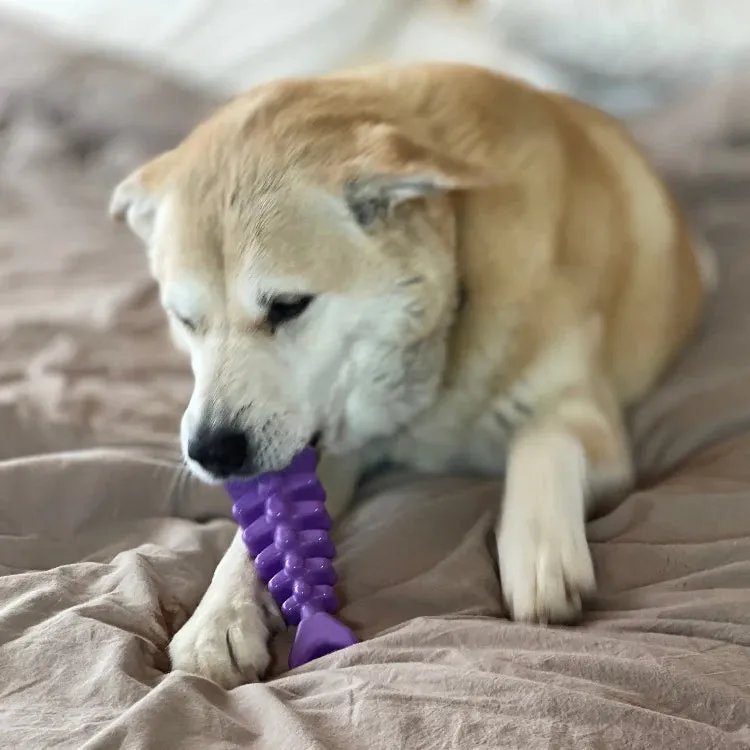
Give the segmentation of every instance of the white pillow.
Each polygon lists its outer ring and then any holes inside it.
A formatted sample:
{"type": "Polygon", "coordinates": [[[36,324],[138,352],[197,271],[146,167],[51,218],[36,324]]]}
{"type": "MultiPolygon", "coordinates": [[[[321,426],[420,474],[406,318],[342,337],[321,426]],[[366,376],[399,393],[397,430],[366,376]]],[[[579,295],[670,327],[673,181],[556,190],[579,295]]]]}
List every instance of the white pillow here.
{"type": "Polygon", "coordinates": [[[223,0],[0,0],[0,9],[19,18],[29,19],[38,27],[78,43],[163,67],[179,77],[215,91],[234,93],[264,80],[278,76],[324,72],[366,58],[382,36],[390,37],[400,29],[411,12],[415,0],[223,0]]]}
{"type": "Polygon", "coordinates": [[[389,60],[451,59],[482,64],[516,75],[542,87],[564,91],[620,115],[629,115],[653,106],[700,79],[750,62],[750,0],[481,0],[460,4],[455,0],[0,0],[0,10],[32,20],[39,26],[78,43],[164,68],[174,75],[216,93],[231,94],[277,76],[312,74],[372,61],[389,60]]]}
{"type": "Polygon", "coordinates": [[[642,111],[705,79],[747,67],[750,62],[750,2],[746,0],[475,0],[498,44],[520,50],[546,67],[551,85],[621,115],[642,111]]]}

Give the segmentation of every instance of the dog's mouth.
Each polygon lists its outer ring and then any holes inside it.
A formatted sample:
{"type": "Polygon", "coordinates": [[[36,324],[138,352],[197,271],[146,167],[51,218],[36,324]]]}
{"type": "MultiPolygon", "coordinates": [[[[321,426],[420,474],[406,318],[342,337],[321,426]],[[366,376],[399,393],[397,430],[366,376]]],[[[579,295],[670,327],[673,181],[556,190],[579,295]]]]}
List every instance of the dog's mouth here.
{"type": "Polygon", "coordinates": [[[312,436],[308,442],[308,446],[314,450],[319,451],[322,443],[322,439],[323,435],[321,430],[317,430],[312,436]]]}

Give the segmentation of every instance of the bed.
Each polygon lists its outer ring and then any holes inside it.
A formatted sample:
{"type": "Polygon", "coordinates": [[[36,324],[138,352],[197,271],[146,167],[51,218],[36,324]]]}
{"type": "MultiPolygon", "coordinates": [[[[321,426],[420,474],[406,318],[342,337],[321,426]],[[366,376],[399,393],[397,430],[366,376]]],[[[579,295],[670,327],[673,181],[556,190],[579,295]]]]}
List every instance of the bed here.
{"type": "Polygon", "coordinates": [[[195,606],[234,530],[225,496],[190,479],[179,465],[175,435],[191,382],[186,364],[170,347],[142,254],[126,231],[108,223],[105,214],[110,189],[129,168],[176,141],[213,103],[141,69],[74,52],[3,21],[0,25],[0,688],[0,747],[93,749],[252,748],[279,750],[366,748],[576,748],[750,748],[750,296],[750,77],[729,79],[632,126],[675,187],[694,221],[717,249],[723,282],[696,341],[652,398],[630,416],[643,483],[620,506],[588,526],[601,590],[579,627],[541,629],[504,620],[490,536],[498,484],[452,477],[407,480],[371,485],[337,531],[343,615],[363,643],[290,672],[285,669],[290,635],[277,637],[269,679],[227,692],[201,677],[170,671],[165,646],[195,606]]]}

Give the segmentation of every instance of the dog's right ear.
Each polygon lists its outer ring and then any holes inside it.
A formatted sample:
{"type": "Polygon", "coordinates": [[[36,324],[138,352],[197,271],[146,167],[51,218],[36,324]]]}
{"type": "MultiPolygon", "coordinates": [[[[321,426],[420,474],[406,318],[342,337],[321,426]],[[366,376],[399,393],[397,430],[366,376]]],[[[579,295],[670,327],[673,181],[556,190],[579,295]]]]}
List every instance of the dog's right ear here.
{"type": "Polygon", "coordinates": [[[366,122],[356,130],[358,156],[347,166],[355,174],[344,185],[344,196],[354,217],[361,226],[366,227],[377,217],[397,204],[441,193],[471,189],[492,188],[497,182],[494,174],[476,165],[456,159],[429,145],[417,142],[390,124],[366,122]]]}
{"type": "Polygon", "coordinates": [[[118,185],[113,192],[109,206],[109,213],[113,219],[126,222],[132,231],[145,243],[149,243],[151,238],[159,205],[164,196],[174,162],[174,152],[169,151],[147,163],[133,172],[118,185]]]}

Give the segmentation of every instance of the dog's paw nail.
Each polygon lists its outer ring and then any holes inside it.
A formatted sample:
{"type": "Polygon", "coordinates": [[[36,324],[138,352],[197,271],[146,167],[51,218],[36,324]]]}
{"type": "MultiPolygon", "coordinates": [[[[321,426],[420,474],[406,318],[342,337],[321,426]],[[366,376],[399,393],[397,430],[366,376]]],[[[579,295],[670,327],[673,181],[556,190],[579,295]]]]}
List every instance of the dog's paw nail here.
{"type": "Polygon", "coordinates": [[[583,600],[595,591],[595,577],[590,552],[584,536],[571,530],[561,529],[545,538],[536,541],[503,535],[499,543],[499,555],[503,593],[511,618],[515,620],[548,624],[572,624],[580,619],[583,600]]]}

